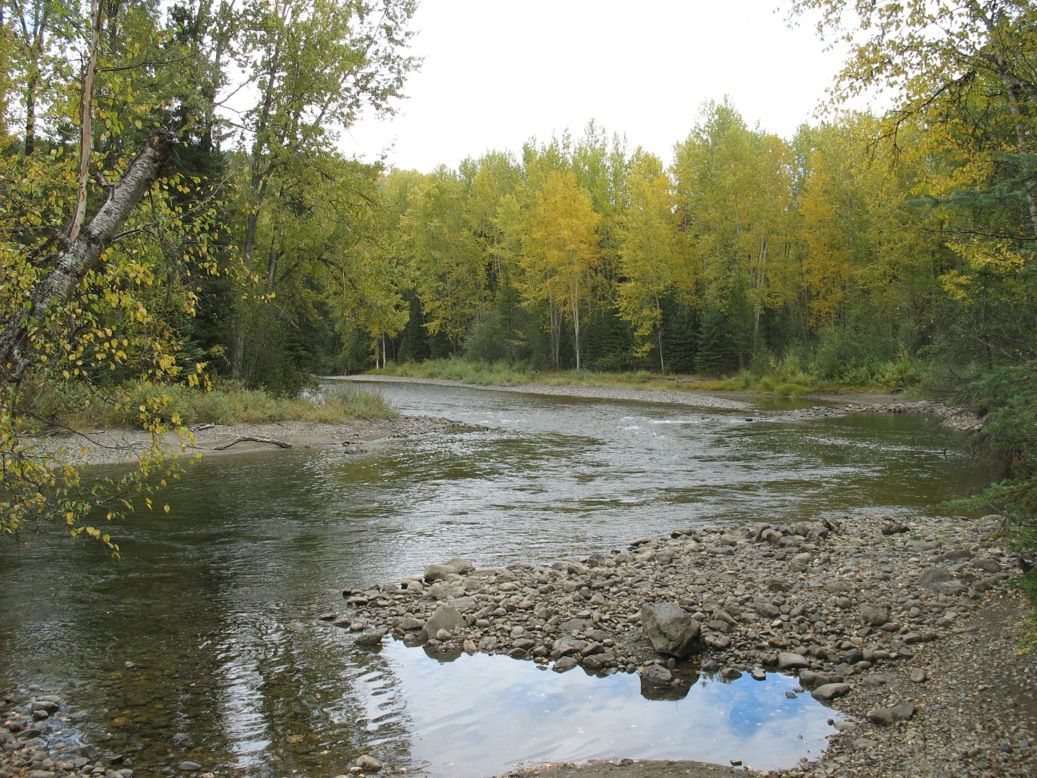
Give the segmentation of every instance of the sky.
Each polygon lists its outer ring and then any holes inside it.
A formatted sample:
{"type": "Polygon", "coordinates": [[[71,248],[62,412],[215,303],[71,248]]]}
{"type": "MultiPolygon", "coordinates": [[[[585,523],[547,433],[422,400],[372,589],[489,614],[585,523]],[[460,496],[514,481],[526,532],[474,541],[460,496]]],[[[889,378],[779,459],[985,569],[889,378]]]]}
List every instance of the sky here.
{"type": "Polygon", "coordinates": [[[670,162],[674,144],[685,139],[698,120],[703,102],[728,97],[749,124],[789,138],[801,123],[812,120],[841,63],[842,53],[827,50],[807,20],[790,30],[786,18],[789,0],[470,0],[421,0],[413,21],[412,53],[424,59],[420,70],[409,75],[396,116],[382,120],[366,118],[347,130],[340,143],[343,152],[373,161],[384,153],[390,166],[427,172],[442,164],[453,167],[466,157],[476,158],[493,149],[517,152],[530,137],[545,141],[569,128],[577,138],[592,118],[609,133],[624,135],[630,150],[640,146],[670,162]]]}

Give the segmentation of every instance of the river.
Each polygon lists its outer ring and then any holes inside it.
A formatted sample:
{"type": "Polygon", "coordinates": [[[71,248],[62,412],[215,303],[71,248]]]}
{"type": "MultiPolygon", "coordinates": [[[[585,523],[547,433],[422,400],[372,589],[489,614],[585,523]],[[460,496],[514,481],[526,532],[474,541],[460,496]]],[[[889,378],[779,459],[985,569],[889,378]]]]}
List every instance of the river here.
{"type": "Polygon", "coordinates": [[[793,679],[722,684],[703,677],[685,700],[645,700],[631,675],[598,679],[576,671],[560,676],[508,658],[475,656],[442,663],[396,643],[374,653],[356,648],[347,632],[316,621],[317,614],[341,606],[341,589],[417,574],[428,563],[460,555],[482,566],[549,560],[620,547],[633,540],[699,524],[922,511],[945,499],[970,493],[990,476],[987,464],[970,450],[965,438],[921,417],[870,415],[798,420],[773,405],[729,410],[394,383],[375,386],[404,413],[440,416],[459,422],[453,433],[380,443],[359,452],[344,448],[248,454],[202,462],[168,490],[171,515],[139,515],[112,530],[124,553],[116,563],[93,545],[44,534],[0,547],[0,685],[61,694],[69,711],[45,736],[71,747],[84,739],[124,756],[143,776],[173,770],[186,759],[226,775],[338,775],[362,752],[429,775],[487,775],[529,761],[601,757],[692,758],[723,762],[745,756],[754,767],[785,766],[822,748],[831,711],[790,691],[793,679]]]}

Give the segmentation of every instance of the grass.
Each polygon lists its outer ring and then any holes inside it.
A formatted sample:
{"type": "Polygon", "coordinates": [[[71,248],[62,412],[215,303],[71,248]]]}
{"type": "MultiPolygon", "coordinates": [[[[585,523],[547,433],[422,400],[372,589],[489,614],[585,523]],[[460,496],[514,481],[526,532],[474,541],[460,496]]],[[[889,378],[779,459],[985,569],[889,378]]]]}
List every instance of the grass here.
{"type": "Polygon", "coordinates": [[[476,362],[454,357],[417,363],[411,362],[393,365],[376,372],[385,375],[414,378],[452,380],[475,385],[510,386],[525,384],[619,387],[695,391],[735,391],[767,394],[789,398],[817,392],[868,392],[892,390],[902,388],[893,382],[877,381],[869,375],[848,376],[849,380],[824,380],[799,369],[780,364],[774,365],[761,375],[747,370],[730,377],[712,378],[659,374],[642,370],[633,372],[543,371],[520,367],[501,362],[490,363],[476,362]]]}
{"type": "Polygon", "coordinates": [[[180,385],[156,385],[143,382],[133,382],[105,392],[80,384],[67,384],[49,388],[37,396],[33,410],[36,417],[55,420],[64,425],[77,429],[102,428],[141,428],[141,406],[168,424],[202,424],[266,423],[291,420],[336,423],[360,419],[371,420],[395,418],[398,414],[380,395],[354,387],[343,387],[322,399],[278,396],[261,390],[247,389],[231,385],[216,387],[209,392],[180,385]]]}

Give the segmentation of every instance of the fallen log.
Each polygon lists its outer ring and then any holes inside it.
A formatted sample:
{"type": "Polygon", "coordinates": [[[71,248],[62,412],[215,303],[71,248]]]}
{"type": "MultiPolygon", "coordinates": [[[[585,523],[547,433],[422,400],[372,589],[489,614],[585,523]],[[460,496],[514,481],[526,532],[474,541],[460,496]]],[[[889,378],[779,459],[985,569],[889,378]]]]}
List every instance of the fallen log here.
{"type": "Polygon", "coordinates": [[[252,442],[275,445],[281,448],[287,449],[291,449],[292,445],[286,442],[274,439],[254,436],[242,436],[230,442],[219,446],[215,446],[212,450],[225,450],[239,443],[246,442],[252,442]]]}

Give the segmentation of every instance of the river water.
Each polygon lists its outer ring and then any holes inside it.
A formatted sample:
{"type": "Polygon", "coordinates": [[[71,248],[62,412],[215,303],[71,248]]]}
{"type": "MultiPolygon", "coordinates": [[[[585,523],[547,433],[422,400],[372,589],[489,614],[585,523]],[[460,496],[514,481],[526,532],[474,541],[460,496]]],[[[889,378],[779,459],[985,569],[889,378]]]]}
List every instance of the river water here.
{"type": "Polygon", "coordinates": [[[341,606],[340,590],[415,574],[428,563],[460,555],[484,567],[553,559],[618,548],[637,538],[699,524],[918,511],[978,488],[991,474],[961,436],[920,417],[873,415],[799,420],[773,407],[722,409],[497,392],[395,382],[374,387],[405,413],[446,417],[460,423],[454,432],[355,448],[244,454],[195,465],[168,493],[171,515],[141,515],[111,531],[123,548],[123,560],[113,563],[95,546],[46,535],[25,538],[27,546],[0,545],[0,685],[63,695],[72,720],[54,722],[49,737],[58,743],[84,739],[125,756],[142,775],[169,773],[186,759],[226,775],[338,775],[362,752],[431,776],[482,776],[534,761],[608,757],[738,759],[758,768],[789,766],[822,750],[832,712],[803,695],[788,694],[795,681],[774,675],[767,682],[699,680],[683,700],[642,698],[636,676],[588,677],[579,670],[560,675],[503,657],[473,656],[445,662],[394,643],[375,653],[356,648],[346,632],[316,621],[316,614],[341,606]]]}

